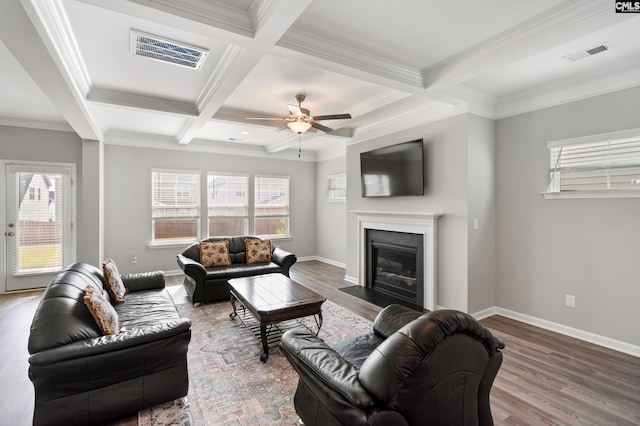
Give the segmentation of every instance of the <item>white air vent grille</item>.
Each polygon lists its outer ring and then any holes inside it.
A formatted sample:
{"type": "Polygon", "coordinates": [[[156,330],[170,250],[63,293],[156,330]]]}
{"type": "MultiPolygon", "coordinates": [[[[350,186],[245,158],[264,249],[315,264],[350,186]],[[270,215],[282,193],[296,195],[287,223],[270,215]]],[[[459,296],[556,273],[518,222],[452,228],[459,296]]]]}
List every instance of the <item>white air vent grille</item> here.
{"type": "Polygon", "coordinates": [[[186,67],[194,69],[200,69],[208,54],[208,50],[201,48],[180,43],[170,40],[131,30],[131,54],[186,67]]]}
{"type": "Polygon", "coordinates": [[[577,52],[564,56],[562,57],[565,59],[574,62],[594,55],[605,51],[609,50],[609,46],[606,44],[602,44],[597,46],[577,52]]]}

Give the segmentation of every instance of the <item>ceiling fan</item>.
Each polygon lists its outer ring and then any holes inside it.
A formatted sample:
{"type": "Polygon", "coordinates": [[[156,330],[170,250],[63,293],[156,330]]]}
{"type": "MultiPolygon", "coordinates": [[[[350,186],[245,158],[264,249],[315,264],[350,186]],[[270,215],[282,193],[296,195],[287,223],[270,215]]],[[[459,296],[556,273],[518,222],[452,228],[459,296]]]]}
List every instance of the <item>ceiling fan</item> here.
{"type": "Polygon", "coordinates": [[[288,127],[294,132],[300,134],[305,132],[312,127],[325,132],[330,132],[335,130],[327,126],[322,125],[317,121],[344,119],[352,119],[351,115],[347,113],[343,114],[337,114],[313,116],[310,113],[309,109],[301,107],[301,103],[305,100],[306,96],[302,94],[299,94],[294,97],[298,101],[298,105],[294,105],[288,104],[289,112],[289,116],[284,118],[264,117],[247,117],[246,120],[269,120],[286,121],[288,122],[277,130],[280,131],[288,127]]]}

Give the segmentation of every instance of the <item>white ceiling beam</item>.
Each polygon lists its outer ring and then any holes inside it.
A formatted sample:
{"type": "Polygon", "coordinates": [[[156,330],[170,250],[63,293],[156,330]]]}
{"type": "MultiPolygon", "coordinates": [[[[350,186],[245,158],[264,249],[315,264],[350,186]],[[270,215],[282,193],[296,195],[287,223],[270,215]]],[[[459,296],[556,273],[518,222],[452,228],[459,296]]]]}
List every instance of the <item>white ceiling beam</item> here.
{"type": "Polygon", "coordinates": [[[619,22],[625,19],[630,19],[633,15],[614,14],[612,1],[606,0],[570,0],[563,3],[531,19],[511,30],[504,32],[489,40],[459,53],[443,62],[422,70],[423,86],[430,92],[439,92],[470,80],[492,70],[544,51],[619,22]]]}
{"type": "Polygon", "coordinates": [[[250,9],[249,14],[255,27],[254,39],[244,47],[233,45],[229,45],[200,95],[197,102],[199,115],[188,122],[178,136],[178,143],[187,144],[199,134],[202,128],[264,56],[269,47],[275,44],[309,5],[312,0],[256,0],[250,9]]]}
{"type": "Polygon", "coordinates": [[[84,140],[103,140],[103,135],[91,114],[85,98],[90,83],[82,62],[78,60],[77,48],[60,3],[35,0],[31,1],[25,0],[21,1],[2,0],[2,11],[0,15],[0,38],[32,79],[53,104],[73,129],[84,140]]]}
{"type": "Polygon", "coordinates": [[[112,105],[120,107],[124,107],[154,111],[183,116],[198,116],[198,111],[196,105],[186,102],[160,98],[110,90],[92,88],[87,96],[87,100],[91,102],[112,105]]]}

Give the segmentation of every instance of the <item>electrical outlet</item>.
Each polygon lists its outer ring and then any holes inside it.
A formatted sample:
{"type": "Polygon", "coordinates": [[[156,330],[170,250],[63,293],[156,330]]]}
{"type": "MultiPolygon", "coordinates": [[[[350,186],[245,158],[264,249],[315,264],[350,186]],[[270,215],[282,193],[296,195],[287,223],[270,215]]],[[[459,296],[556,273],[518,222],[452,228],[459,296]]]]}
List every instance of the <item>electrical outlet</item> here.
{"type": "Polygon", "coordinates": [[[574,295],[565,294],[565,305],[568,307],[575,308],[576,299],[574,295]]]}
{"type": "Polygon", "coordinates": [[[473,222],[473,226],[474,230],[478,230],[479,228],[479,220],[478,218],[474,218],[473,222]]]}
{"type": "Polygon", "coordinates": [[[130,260],[132,264],[136,264],[137,262],[137,256],[134,255],[133,257],[132,255],[130,260]]]}

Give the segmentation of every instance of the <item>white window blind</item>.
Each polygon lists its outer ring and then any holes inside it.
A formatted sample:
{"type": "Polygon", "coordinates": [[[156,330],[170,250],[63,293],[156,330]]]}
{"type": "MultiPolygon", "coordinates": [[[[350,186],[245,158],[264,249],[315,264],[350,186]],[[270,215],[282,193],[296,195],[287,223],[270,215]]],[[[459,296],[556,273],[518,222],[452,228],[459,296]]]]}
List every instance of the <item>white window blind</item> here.
{"type": "Polygon", "coordinates": [[[339,173],[341,174],[328,175],[328,199],[331,201],[342,201],[346,200],[346,173],[339,173]]]}
{"type": "Polygon", "coordinates": [[[256,176],[254,180],[254,216],[255,234],[261,236],[289,236],[289,177],[272,177],[256,176]]]}
{"type": "Polygon", "coordinates": [[[208,205],[208,232],[210,237],[217,236],[239,236],[248,234],[248,219],[249,215],[248,200],[248,192],[249,180],[248,176],[234,175],[209,174],[207,179],[208,205]]]}
{"type": "Polygon", "coordinates": [[[152,171],[152,243],[165,243],[187,241],[194,241],[198,239],[198,233],[200,212],[199,173],[163,171],[152,171]]]}
{"type": "Polygon", "coordinates": [[[605,139],[580,143],[565,143],[561,141],[554,143],[549,143],[550,157],[550,183],[548,192],[608,191],[635,191],[640,190],[640,133],[637,137],[631,137],[616,139],[605,139]]]}

